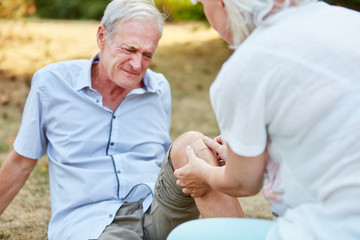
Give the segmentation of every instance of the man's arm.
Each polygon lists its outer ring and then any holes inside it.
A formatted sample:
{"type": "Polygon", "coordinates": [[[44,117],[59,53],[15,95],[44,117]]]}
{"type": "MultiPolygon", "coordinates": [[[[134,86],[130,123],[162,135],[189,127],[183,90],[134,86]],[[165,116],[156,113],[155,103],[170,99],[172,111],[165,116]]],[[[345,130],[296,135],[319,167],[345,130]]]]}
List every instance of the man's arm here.
{"type": "Polygon", "coordinates": [[[13,150],[7,157],[1,167],[0,172],[0,214],[4,213],[3,212],[20,190],[25,183],[35,166],[37,162],[36,160],[27,158],[20,155],[13,150]]]}

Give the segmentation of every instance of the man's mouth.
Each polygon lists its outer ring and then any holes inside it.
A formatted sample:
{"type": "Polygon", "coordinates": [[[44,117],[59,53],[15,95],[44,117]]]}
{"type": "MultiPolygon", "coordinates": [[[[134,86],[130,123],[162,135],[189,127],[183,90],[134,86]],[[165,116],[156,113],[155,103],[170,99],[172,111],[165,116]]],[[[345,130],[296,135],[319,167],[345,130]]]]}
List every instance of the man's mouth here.
{"type": "Polygon", "coordinates": [[[125,69],[120,69],[127,74],[131,75],[136,76],[140,74],[138,71],[129,70],[125,69]]]}

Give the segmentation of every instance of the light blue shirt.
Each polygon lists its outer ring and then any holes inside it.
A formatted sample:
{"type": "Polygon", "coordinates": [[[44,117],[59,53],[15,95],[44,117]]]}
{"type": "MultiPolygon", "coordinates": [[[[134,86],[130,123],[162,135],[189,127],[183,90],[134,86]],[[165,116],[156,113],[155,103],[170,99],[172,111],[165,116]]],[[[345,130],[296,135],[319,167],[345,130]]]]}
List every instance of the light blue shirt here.
{"type": "Polygon", "coordinates": [[[114,112],[102,104],[102,95],[91,87],[91,66],[97,54],[90,60],[72,60],[49,65],[36,72],[33,78],[30,92],[25,106],[22,123],[14,145],[15,152],[30,158],[37,159],[43,156],[47,151],[49,159],[49,174],[51,205],[51,218],[48,231],[48,239],[96,239],[111,222],[120,206],[125,202],[134,202],[144,198],[143,209],[147,210],[151,203],[155,181],[164,156],[171,144],[169,133],[171,117],[171,97],[169,84],[163,75],[147,70],[143,80],[145,87],[132,90],[114,112]]]}

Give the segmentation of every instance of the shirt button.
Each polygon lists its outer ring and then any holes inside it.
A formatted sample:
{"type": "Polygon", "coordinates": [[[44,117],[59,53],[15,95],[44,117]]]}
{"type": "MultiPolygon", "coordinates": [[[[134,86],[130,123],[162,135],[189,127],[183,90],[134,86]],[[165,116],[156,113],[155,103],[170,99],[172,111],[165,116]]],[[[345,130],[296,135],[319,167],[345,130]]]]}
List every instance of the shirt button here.
{"type": "Polygon", "coordinates": [[[109,214],[109,218],[112,218],[114,216],[111,214],[109,214]]]}
{"type": "Polygon", "coordinates": [[[109,144],[112,146],[115,144],[112,142],[109,144]]]}
{"type": "Polygon", "coordinates": [[[99,103],[99,100],[96,100],[96,103],[99,103]]]}
{"type": "Polygon", "coordinates": [[[117,174],[120,174],[120,171],[118,169],[117,174]]]}
{"type": "Polygon", "coordinates": [[[116,119],[116,116],[113,116],[113,119],[116,119]]]}

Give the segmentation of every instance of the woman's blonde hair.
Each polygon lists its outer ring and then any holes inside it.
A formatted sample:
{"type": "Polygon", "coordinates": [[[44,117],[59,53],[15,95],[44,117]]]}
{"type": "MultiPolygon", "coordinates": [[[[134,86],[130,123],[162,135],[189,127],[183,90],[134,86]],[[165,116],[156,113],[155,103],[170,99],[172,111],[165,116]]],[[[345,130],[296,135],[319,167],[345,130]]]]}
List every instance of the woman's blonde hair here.
{"type": "Polygon", "coordinates": [[[228,12],[228,19],[233,35],[234,48],[236,47],[245,40],[252,31],[258,26],[264,24],[264,20],[267,15],[272,12],[274,13],[282,10],[287,8],[291,5],[301,5],[316,1],[318,0],[283,0],[281,5],[278,0],[223,0],[224,3],[228,12]],[[274,7],[277,9],[273,11],[274,7]]]}

